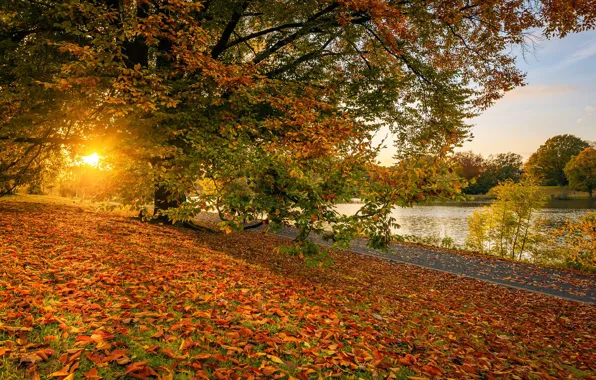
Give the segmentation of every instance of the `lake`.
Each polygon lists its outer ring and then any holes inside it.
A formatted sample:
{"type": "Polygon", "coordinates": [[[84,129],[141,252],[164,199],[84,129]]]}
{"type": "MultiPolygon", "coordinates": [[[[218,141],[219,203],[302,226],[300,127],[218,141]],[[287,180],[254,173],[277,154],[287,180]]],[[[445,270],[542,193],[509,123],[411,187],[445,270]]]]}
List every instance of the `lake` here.
{"type": "MultiPolygon", "coordinates": [[[[423,205],[410,208],[395,208],[392,213],[400,227],[392,232],[401,235],[412,235],[422,237],[434,236],[442,238],[446,236],[452,238],[455,244],[464,246],[468,232],[467,218],[478,208],[491,203],[487,201],[470,201],[464,202],[436,203],[429,205],[423,205]]],[[[555,223],[563,222],[567,218],[574,219],[594,209],[594,203],[587,200],[572,200],[558,201],[554,200],[548,202],[546,206],[537,214],[546,216],[555,223]]],[[[347,215],[353,215],[361,206],[360,204],[340,204],[337,210],[347,215]]]]}

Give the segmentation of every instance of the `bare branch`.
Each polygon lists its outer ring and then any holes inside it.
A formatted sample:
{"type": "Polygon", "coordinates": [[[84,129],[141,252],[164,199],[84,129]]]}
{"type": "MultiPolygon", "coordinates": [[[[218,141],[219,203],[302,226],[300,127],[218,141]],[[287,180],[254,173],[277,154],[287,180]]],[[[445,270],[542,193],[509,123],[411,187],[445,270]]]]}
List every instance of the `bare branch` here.
{"type": "Polygon", "coordinates": [[[0,141],[5,141],[9,140],[16,143],[28,143],[36,145],[51,144],[76,145],[79,144],[83,144],[88,141],[83,138],[79,137],[60,138],[62,137],[20,137],[0,136],[0,141]]]}
{"type": "Polygon", "coordinates": [[[281,74],[307,61],[318,57],[331,55],[335,54],[332,52],[328,52],[328,54],[325,54],[325,50],[330,43],[339,36],[339,33],[329,38],[319,49],[310,52],[298,58],[293,62],[276,69],[266,74],[268,77],[272,78],[281,74]]]}
{"type": "Polygon", "coordinates": [[[240,5],[239,9],[235,9],[230,20],[227,24],[220,38],[217,43],[213,48],[211,52],[212,58],[217,59],[220,54],[225,50],[228,42],[244,12],[248,6],[251,0],[246,0],[240,5]]]}

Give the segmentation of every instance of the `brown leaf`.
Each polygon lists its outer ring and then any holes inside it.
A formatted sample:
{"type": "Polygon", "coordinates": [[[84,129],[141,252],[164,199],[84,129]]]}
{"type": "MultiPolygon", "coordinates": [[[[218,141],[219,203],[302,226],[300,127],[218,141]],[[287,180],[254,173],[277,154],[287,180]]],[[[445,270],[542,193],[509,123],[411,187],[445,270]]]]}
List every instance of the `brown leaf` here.
{"type": "Polygon", "coordinates": [[[91,368],[91,369],[82,375],[88,380],[99,380],[103,378],[98,375],[99,371],[95,368],[91,368]]]}

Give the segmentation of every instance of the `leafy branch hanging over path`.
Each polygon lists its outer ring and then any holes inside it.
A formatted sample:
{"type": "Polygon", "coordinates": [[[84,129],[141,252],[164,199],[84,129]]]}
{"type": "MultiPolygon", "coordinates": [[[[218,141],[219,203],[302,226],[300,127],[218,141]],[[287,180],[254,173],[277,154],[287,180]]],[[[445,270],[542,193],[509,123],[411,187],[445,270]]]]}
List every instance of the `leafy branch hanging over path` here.
{"type": "Polygon", "coordinates": [[[299,258],[273,253],[287,240],[255,233],[220,235],[141,223],[119,215],[93,212],[81,207],[1,200],[0,204],[0,372],[8,378],[75,378],[158,377],[163,379],[255,377],[259,378],[376,377],[406,378],[410,376],[476,378],[574,378],[596,376],[596,307],[541,295],[513,290],[480,281],[368,257],[330,252],[335,262],[329,269],[307,268],[299,258]]]}

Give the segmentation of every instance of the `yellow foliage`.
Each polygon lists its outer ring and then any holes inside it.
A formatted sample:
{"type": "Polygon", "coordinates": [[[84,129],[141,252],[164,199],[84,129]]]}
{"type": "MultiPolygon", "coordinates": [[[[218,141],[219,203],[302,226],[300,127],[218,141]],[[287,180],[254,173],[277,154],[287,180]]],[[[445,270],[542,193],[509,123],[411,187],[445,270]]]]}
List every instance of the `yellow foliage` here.
{"type": "Polygon", "coordinates": [[[576,221],[568,220],[563,226],[555,230],[554,237],[562,240],[566,247],[567,259],[571,262],[586,267],[596,268],[596,211],[585,214],[576,221]]]}

